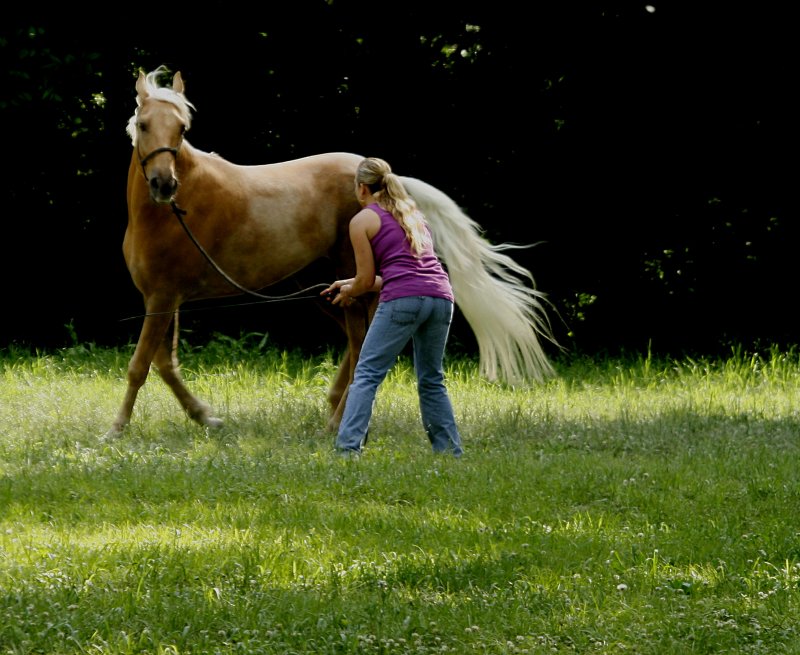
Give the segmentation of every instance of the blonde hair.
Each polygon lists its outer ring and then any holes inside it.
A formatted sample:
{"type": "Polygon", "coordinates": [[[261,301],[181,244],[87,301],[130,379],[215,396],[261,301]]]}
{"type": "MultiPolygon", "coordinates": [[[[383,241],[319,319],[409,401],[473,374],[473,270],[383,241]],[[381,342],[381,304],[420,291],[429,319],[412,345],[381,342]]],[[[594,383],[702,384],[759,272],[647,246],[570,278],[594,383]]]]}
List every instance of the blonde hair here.
{"type": "Polygon", "coordinates": [[[427,249],[432,247],[432,240],[425,218],[413,199],[408,193],[400,178],[392,172],[391,168],[385,160],[379,158],[369,157],[361,161],[358,167],[356,175],[356,182],[367,186],[379,205],[391,214],[403,229],[414,253],[419,256],[427,249]]]}

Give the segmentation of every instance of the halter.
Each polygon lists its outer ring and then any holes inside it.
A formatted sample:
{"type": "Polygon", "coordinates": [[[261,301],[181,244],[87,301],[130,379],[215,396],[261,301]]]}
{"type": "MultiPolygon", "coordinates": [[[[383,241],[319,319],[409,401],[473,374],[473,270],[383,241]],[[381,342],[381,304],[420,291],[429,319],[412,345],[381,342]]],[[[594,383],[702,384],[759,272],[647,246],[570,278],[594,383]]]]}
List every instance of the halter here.
{"type": "MultiPolygon", "coordinates": [[[[147,162],[153,157],[163,152],[169,152],[176,158],[177,158],[179,147],[171,147],[166,146],[157,148],[148,154],[144,157],[140,157],[140,163],[145,180],[148,180],[145,167],[147,162]]],[[[138,152],[138,144],[137,146],[137,154],[138,152]]]]}

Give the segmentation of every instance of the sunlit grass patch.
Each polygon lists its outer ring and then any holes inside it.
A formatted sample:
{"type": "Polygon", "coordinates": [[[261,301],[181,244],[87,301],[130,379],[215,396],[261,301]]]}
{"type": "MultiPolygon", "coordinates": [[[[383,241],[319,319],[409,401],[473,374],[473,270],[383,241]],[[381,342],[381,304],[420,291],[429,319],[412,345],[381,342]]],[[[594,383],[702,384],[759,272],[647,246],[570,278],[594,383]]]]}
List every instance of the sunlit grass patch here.
{"type": "Polygon", "coordinates": [[[422,653],[681,652],[794,653],[800,640],[800,537],[795,516],[800,503],[798,385],[800,365],[796,353],[733,353],[727,360],[567,359],[558,362],[560,376],[542,385],[515,388],[480,380],[474,361],[458,358],[448,361],[448,384],[467,451],[461,460],[433,455],[421,425],[413,369],[402,359],[379,390],[369,442],[361,460],[336,458],[325,424],[329,410],[325,394],[337,368],[337,353],[311,357],[272,350],[265,339],[250,335],[185,352],[182,369],[187,382],[226,422],[216,431],[191,423],[155,373],[141,391],[130,427],[117,439],[104,436],[122,398],[129,353],[82,346],[52,353],[0,353],[0,646],[0,653],[422,653]]]}

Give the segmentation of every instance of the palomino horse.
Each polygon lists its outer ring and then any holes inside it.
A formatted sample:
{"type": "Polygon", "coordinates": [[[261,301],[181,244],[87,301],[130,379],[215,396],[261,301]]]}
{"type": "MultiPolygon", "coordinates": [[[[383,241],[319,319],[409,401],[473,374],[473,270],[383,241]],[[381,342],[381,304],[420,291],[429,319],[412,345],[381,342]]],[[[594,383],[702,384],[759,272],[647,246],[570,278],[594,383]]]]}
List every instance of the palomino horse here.
{"type": "MultiPolygon", "coordinates": [[[[281,163],[242,166],[193,147],[184,137],[191,125],[193,105],[186,99],[180,71],[173,76],[171,87],[158,84],[166,71],[163,66],[145,75],[141,71],[135,86],[137,107],[126,128],[133,145],[127,185],[128,223],[122,250],[133,281],[143,296],[146,313],[138,342],[129,364],[127,392],[109,435],[120,434],[129,423],[137,396],[153,364],[189,416],[201,425],[216,427],[223,424],[206,403],[193,396],[181,379],[177,356],[179,306],[188,301],[256,292],[294,275],[323,257],[331,261],[338,279],[355,275],[355,262],[348,234],[349,219],[360,209],[354,193],[354,175],[361,156],[348,153],[326,153],[281,163]]],[[[462,212],[449,196],[419,180],[407,177],[401,178],[431,225],[437,250],[450,274],[458,306],[477,338],[481,371],[487,378],[518,382],[544,379],[555,372],[541,347],[540,337],[553,340],[543,305],[544,295],[536,289],[530,273],[501,251],[513,246],[489,244],[481,235],[481,227],[462,212]]],[[[342,310],[337,319],[347,335],[347,345],[336,377],[328,393],[331,411],[328,427],[333,430],[339,424],[355,365],[377,298],[373,295],[342,310]]]]}

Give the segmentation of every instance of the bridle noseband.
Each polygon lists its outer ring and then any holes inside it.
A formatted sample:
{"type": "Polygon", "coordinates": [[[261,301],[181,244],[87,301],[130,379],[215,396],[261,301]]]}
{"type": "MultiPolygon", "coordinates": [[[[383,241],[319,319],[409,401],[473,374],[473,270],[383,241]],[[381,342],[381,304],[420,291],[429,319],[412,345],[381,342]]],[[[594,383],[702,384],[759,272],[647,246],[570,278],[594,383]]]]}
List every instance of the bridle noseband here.
{"type": "MultiPolygon", "coordinates": [[[[166,146],[157,148],[148,154],[144,157],[140,157],[140,163],[145,180],[147,180],[146,168],[146,164],[150,159],[159,154],[163,152],[170,152],[173,156],[177,158],[179,147],[170,147],[166,146]]],[[[138,151],[138,145],[137,147],[137,153],[138,151]]]]}

